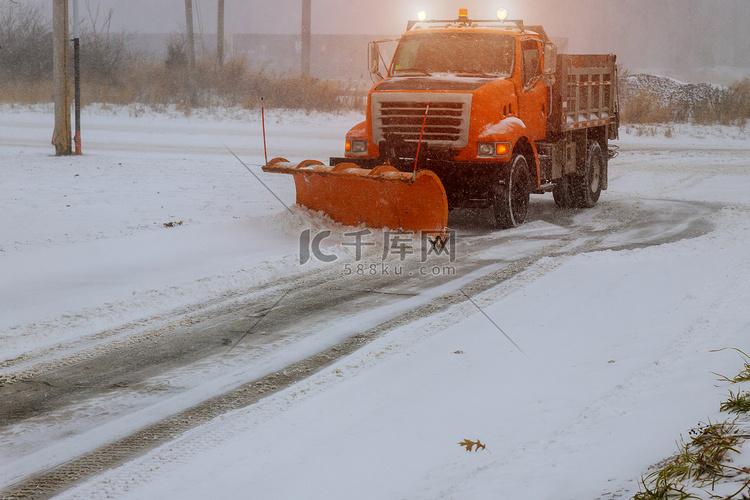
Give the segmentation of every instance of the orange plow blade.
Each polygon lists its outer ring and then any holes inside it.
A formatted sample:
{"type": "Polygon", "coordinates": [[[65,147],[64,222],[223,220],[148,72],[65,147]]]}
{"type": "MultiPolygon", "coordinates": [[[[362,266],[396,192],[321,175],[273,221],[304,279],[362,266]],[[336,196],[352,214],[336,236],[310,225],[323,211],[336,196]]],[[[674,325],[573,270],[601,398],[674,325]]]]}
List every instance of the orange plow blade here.
{"type": "Polygon", "coordinates": [[[293,174],[296,187],[297,203],[312,210],[321,211],[340,224],[356,226],[364,223],[367,227],[399,229],[406,231],[440,233],[445,230],[448,220],[448,205],[445,189],[436,174],[427,170],[420,170],[414,174],[401,172],[388,165],[383,165],[370,169],[363,169],[352,163],[341,163],[332,167],[314,160],[306,160],[295,166],[282,158],[275,158],[262,168],[265,172],[293,174]]]}

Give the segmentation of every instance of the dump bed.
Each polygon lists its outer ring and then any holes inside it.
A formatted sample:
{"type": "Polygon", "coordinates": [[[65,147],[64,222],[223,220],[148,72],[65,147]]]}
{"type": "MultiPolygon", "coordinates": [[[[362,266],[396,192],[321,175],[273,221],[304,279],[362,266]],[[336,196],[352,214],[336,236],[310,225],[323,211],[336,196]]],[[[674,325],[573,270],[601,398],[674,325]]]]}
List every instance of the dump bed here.
{"type": "Polygon", "coordinates": [[[611,54],[598,55],[578,55],[560,54],[558,58],[555,79],[551,94],[551,112],[548,119],[548,128],[550,132],[558,133],[585,128],[608,125],[610,139],[616,138],[619,115],[616,56],[611,54]]]}

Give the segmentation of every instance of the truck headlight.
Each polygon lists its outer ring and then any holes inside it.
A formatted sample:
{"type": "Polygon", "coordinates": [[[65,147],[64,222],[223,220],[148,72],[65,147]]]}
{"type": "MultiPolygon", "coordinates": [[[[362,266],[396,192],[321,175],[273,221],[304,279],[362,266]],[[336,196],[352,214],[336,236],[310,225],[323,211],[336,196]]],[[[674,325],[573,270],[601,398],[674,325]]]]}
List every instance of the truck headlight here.
{"type": "Polygon", "coordinates": [[[478,146],[478,156],[492,156],[493,152],[493,144],[491,143],[479,143],[478,146]]]}
{"type": "Polygon", "coordinates": [[[361,139],[347,139],[345,146],[345,151],[353,153],[366,153],[368,149],[368,144],[367,140],[361,139]]]}
{"type": "Polygon", "coordinates": [[[506,142],[487,142],[485,143],[478,143],[477,155],[480,157],[506,157],[510,155],[512,148],[510,143],[506,142]]]}

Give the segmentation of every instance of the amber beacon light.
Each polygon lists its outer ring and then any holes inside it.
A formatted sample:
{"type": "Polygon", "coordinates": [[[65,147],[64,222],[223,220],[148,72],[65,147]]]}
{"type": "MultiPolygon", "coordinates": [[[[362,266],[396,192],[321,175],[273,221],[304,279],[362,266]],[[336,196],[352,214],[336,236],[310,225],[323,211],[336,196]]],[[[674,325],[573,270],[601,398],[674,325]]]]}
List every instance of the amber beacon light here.
{"type": "Polygon", "coordinates": [[[468,19],[468,9],[464,8],[460,9],[459,10],[459,19],[468,19]]]}

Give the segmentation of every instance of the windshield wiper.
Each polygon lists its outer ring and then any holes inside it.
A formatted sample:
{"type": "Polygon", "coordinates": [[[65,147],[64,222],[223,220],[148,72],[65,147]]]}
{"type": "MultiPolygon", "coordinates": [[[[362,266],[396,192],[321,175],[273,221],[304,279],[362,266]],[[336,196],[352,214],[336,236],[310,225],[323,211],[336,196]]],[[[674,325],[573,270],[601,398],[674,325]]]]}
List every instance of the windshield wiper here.
{"type": "Polygon", "coordinates": [[[393,73],[410,72],[414,72],[428,76],[432,76],[432,73],[426,70],[419,68],[407,68],[403,69],[398,69],[393,73]]]}
{"type": "Polygon", "coordinates": [[[491,78],[496,78],[499,76],[478,71],[462,71],[456,73],[456,76],[465,77],[470,77],[491,78]]]}

